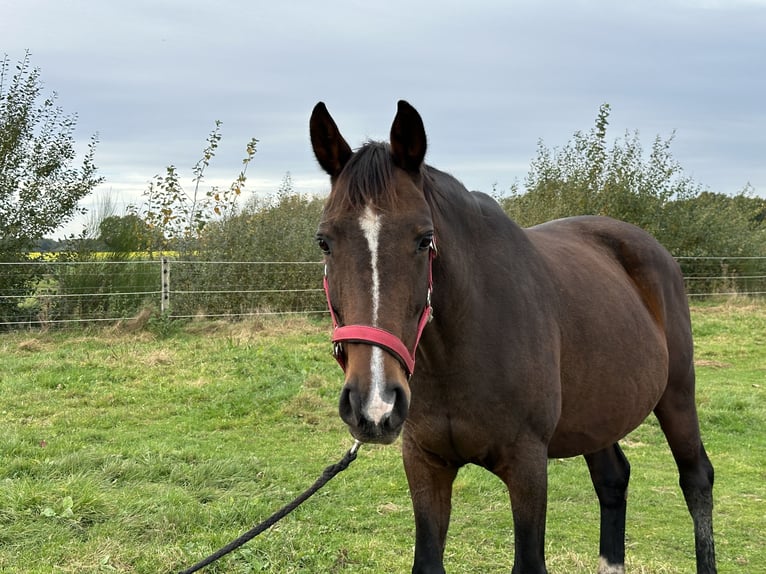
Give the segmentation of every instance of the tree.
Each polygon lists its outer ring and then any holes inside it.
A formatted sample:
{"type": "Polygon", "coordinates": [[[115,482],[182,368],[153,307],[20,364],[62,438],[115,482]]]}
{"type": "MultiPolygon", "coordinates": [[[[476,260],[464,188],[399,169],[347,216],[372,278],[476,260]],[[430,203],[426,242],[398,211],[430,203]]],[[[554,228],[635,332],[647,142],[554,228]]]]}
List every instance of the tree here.
{"type": "Polygon", "coordinates": [[[696,197],[701,191],[701,187],[685,175],[679,163],[674,159],[670,150],[674,135],[664,139],[657,136],[647,157],[639,140],[638,132],[626,133],[624,138],[615,140],[610,149],[606,138],[610,106],[604,103],[599,110],[594,127],[588,133],[576,132],[571,140],[563,148],[550,150],[539,141],[537,157],[533,161],[525,182],[526,192],[521,194],[516,190],[502,202],[509,214],[523,225],[531,225],[555,218],[583,214],[606,215],[636,224],[664,240],[668,226],[665,207],[672,201],[696,197]]]}
{"type": "Polygon", "coordinates": [[[247,168],[256,153],[257,139],[253,138],[247,143],[241,171],[226,190],[214,186],[203,195],[200,188],[206,169],[214,157],[220,141],[222,137],[220,131],[221,122],[216,120],[214,129],[209,136],[201,158],[192,169],[194,187],[189,193],[182,186],[177,168],[173,165],[167,166],[165,176],[157,175],[144,194],[145,202],[140,206],[129,206],[128,212],[145,220],[149,227],[158,231],[156,237],[162,238],[160,244],[151,246],[158,249],[175,249],[183,253],[189,253],[194,251],[206,225],[217,218],[229,218],[237,212],[237,201],[247,181],[247,168]]]}
{"type": "Polygon", "coordinates": [[[56,103],[56,93],[44,97],[39,68],[32,68],[28,51],[12,73],[7,54],[0,62],[0,263],[5,263],[0,279],[0,322],[16,322],[27,318],[21,314],[19,304],[34,288],[39,270],[30,266],[10,265],[28,260],[26,252],[37,241],[83,211],[78,206],[80,200],[92,192],[102,179],[97,177],[94,156],[97,137],[92,136],[86,153],[79,168],[73,166],[76,156],[73,136],[77,115],[67,115],[56,103]]]}
{"type": "Polygon", "coordinates": [[[682,199],[669,203],[666,209],[668,214],[666,220],[672,224],[667,233],[673,242],[669,247],[674,255],[692,257],[717,256],[766,256],[766,226],[761,218],[766,209],[766,199],[752,196],[747,188],[734,196],[706,191],[695,197],[682,199]]]}
{"type": "Polygon", "coordinates": [[[96,176],[94,157],[97,136],[92,136],[86,153],[79,168],[72,165],[76,157],[73,134],[77,119],[76,115],[67,115],[56,103],[57,93],[44,97],[39,68],[31,68],[29,51],[16,67],[16,73],[11,76],[9,57],[5,56],[0,65],[0,252],[18,251],[29,247],[32,242],[53,231],[82,211],[78,206],[80,200],[92,192],[103,179],[96,176]]]}
{"type": "Polygon", "coordinates": [[[112,215],[105,218],[99,224],[99,238],[108,249],[115,253],[143,252],[161,241],[159,231],[150,227],[143,219],[134,214],[121,216],[112,215]]]}
{"type": "MultiPolygon", "coordinates": [[[[501,197],[500,201],[507,213],[522,225],[528,226],[556,218],[577,215],[606,215],[632,223],[650,232],[676,257],[760,257],[766,253],[766,202],[761,198],[754,197],[749,186],[735,196],[712,193],[690,179],[670,151],[673,135],[665,139],[656,137],[648,154],[644,153],[637,132],[627,133],[608,147],[606,138],[610,107],[605,103],[600,109],[594,127],[587,133],[577,132],[563,148],[550,150],[541,141],[525,182],[527,188],[523,194],[514,186],[509,197],[501,197]]],[[[744,258],[723,270],[719,259],[684,261],[684,271],[690,275],[716,277],[723,271],[729,275],[746,274],[748,262],[744,258]]],[[[704,288],[709,290],[717,287],[711,283],[704,288]]]]}

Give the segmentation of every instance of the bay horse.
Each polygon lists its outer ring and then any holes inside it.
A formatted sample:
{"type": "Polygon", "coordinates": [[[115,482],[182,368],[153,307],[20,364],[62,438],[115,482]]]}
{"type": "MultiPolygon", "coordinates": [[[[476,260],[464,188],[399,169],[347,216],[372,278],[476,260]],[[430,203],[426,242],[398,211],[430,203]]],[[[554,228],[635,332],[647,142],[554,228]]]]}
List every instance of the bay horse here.
{"type": "Polygon", "coordinates": [[[514,526],[514,574],[546,574],[544,543],[547,497],[547,459],[584,455],[601,508],[599,574],[624,573],[626,497],[630,468],[618,442],[654,411],[677,464],[681,488],[694,525],[697,573],[716,573],[712,520],[713,469],[701,440],[695,401],[695,381],[690,314],[679,267],[669,253],[648,234],[634,226],[605,217],[574,216],[522,230],[488,195],[468,191],[457,179],[425,164],[426,134],[421,116],[409,103],[400,100],[388,143],[369,142],[353,152],[322,101],[315,106],[310,121],[310,137],[317,162],[330,175],[331,189],[315,236],[325,258],[325,287],[332,318],[335,355],[346,373],[338,412],[356,440],[388,444],[402,434],[402,455],[414,511],[416,538],[412,573],[444,573],[443,557],[451,508],[452,485],[460,467],[473,462],[498,476],[509,490],[514,526]]]}

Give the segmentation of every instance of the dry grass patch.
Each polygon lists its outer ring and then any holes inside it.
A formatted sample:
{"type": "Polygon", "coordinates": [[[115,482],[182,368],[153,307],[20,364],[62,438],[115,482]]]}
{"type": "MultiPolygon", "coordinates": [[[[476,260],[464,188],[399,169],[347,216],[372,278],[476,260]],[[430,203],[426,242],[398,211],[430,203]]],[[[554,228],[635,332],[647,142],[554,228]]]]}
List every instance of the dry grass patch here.
{"type": "Polygon", "coordinates": [[[44,347],[43,343],[38,339],[34,338],[22,341],[17,345],[17,349],[22,352],[35,353],[43,351],[44,347]]]}
{"type": "Polygon", "coordinates": [[[696,359],[693,364],[697,367],[723,368],[731,368],[732,364],[714,360],[706,359],[696,359]]]}

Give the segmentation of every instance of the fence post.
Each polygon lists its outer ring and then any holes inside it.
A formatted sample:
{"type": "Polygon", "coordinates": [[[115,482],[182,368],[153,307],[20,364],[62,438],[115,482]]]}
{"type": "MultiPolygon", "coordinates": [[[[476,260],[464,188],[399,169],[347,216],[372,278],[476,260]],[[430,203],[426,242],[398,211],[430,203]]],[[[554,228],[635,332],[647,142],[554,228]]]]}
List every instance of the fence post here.
{"type": "Polygon", "coordinates": [[[170,266],[168,257],[163,256],[161,259],[161,313],[164,314],[169,311],[170,305],[170,266]]]}

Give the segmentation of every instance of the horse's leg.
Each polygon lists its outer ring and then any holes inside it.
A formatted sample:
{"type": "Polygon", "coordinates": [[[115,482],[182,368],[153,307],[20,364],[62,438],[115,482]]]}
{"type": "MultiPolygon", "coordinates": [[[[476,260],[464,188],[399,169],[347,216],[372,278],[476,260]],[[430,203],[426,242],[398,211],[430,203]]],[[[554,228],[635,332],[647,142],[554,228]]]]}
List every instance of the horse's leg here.
{"type": "Polygon", "coordinates": [[[412,572],[416,574],[444,574],[443,557],[450,517],[451,505],[452,485],[459,469],[435,457],[431,457],[415,446],[405,435],[402,448],[405,471],[407,476],[414,513],[416,532],[415,551],[412,572]]]}
{"type": "Polygon", "coordinates": [[[694,524],[697,574],[713,574],[717,572],[716,566],[712,522],[714,471],[701,440],[694,395],[694,370],[690,368],[686,377],[678,381],[670,380],[666,391],[655,409],[656,414],[678,467],[681,488],[694,524]]]}
{"type": "Polygon", "coordinates": [[[547,500],[547,446],[542,444],[524,445],[516,444],[514,449],[525,454],[512,457],[501,466],[492,470],[506,483],[510,495],[514,524],[515,557],[512,574],[547,574],[544,555],[544,546],[547,500]]]}
{"type": "Polygon", "coordinates": [[[628,483],[630,475],[630,466],[619,445],[616,443],[605,449],[585,456],[593,484],[599,500],[601,520],[600,527],[600,561],[598,574],[624,574],[625,542],[625,523],[628,483]]]}

